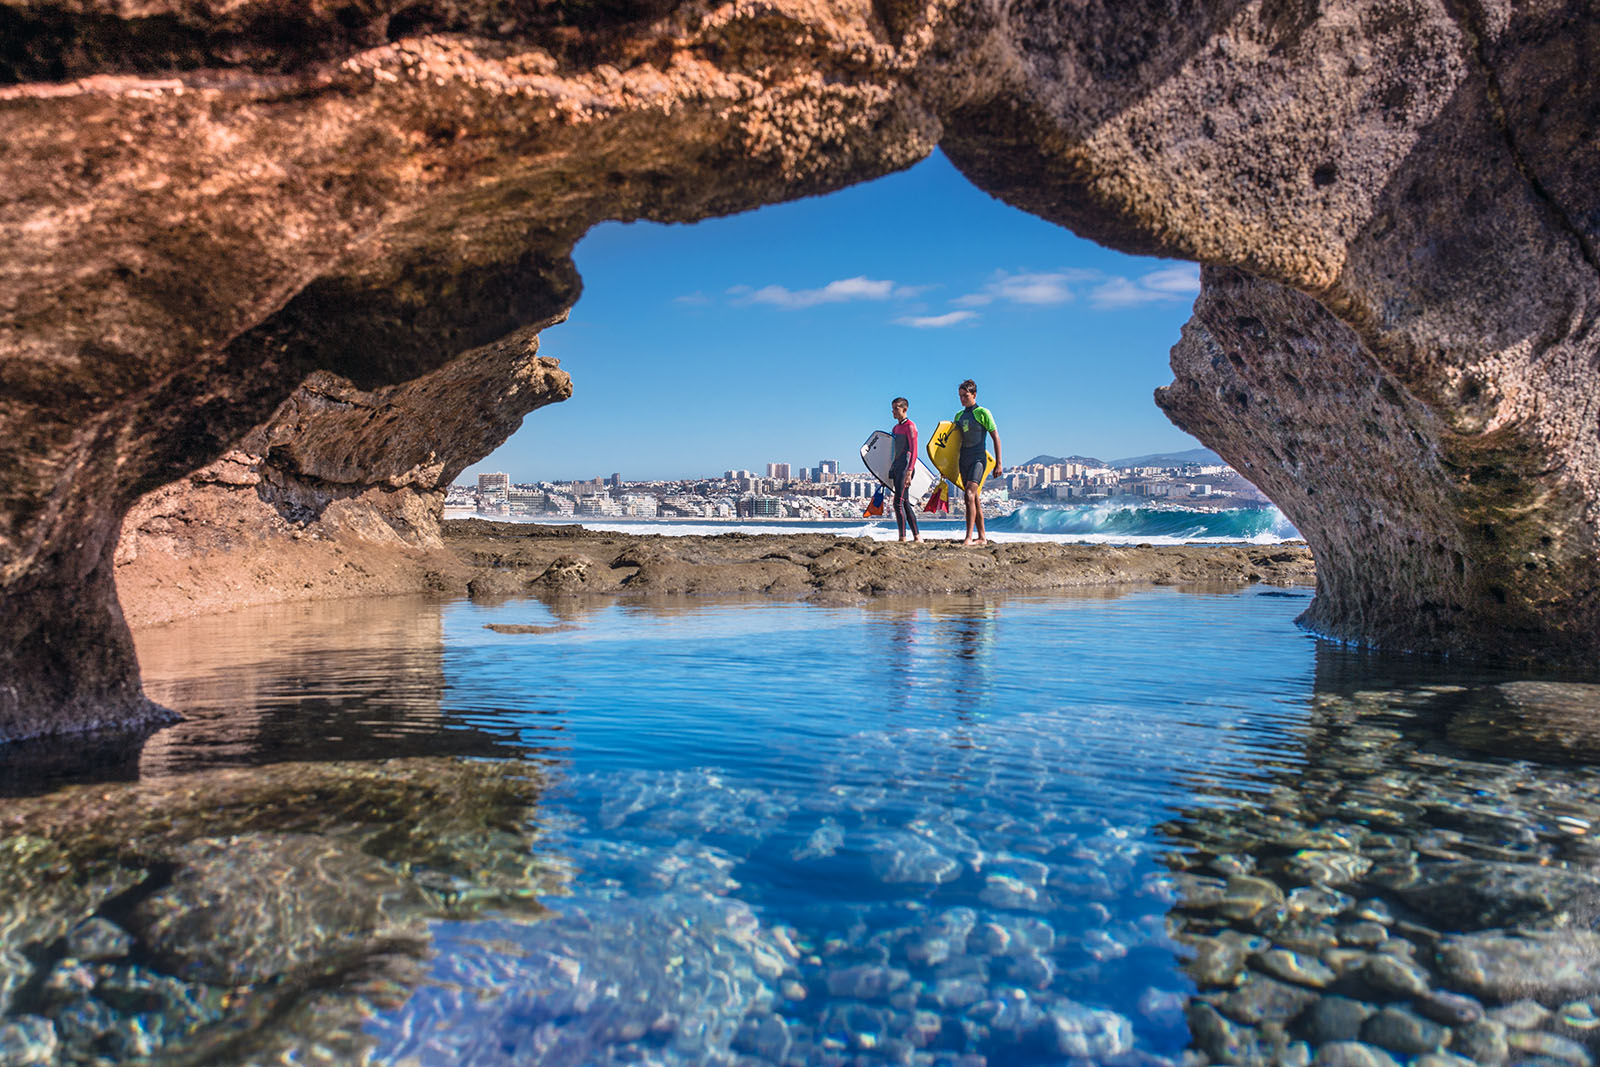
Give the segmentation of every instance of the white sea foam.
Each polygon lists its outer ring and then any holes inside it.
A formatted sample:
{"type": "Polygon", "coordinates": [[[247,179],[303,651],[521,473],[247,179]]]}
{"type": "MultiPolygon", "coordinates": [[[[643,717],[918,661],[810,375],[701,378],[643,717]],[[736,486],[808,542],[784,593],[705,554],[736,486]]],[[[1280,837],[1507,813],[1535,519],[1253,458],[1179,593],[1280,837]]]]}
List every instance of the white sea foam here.
{"type": "MultiPolygon", "coordinates": [[[[1229,513],[1118,508],[1098,504],[1092,508],[1046,509],[1024,508],[1010,516],[996,517],[987,523],[990,540],[1003,543],[1142,544],[1159,545],[1200,544],[1275,544],[1300,538],[1298,532],[1274,509],[1247,524],[1226,521],[1229,513]]],[[[580,526],[590,531],[671,536],[764,535],[819,533],[892,542],[899,536],[893,520],[670,520],[488,516],[495,521],[580,526]]],[[[965,525],[958,519],[921,520],[924,540],[962,540],[965,525]]],[[[446,509],[446,518],[475,518],[469,509],[446,509]]]]}

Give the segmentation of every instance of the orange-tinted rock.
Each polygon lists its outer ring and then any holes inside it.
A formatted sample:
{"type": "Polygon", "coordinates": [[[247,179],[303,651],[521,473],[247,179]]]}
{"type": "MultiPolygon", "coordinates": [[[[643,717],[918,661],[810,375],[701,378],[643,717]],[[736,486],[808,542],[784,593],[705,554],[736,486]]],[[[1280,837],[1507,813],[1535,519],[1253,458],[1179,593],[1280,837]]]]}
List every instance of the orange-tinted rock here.
{"type": "MultiPolygon", "coordinates": [[[[1600,19],[1579,0],[1462,4],[1447,0],[1135,0],[1025,6],[974,0],[778,0],[770,4],[636,1],[610,5],[241,3],[41,4],[1,0],[7,43],[0,80],[0,400],[0,738],[148,716],[110,574],[120,521],[140,496],[224,458],[307,382],[303,399],[397,387],[566,310],[580,288],[569,251],[601,219],[692,220],[840,187],[909,165],[940,144],[974,182],[1014,204],[1125,250],[1186,256],[1247,274],[1209,273],[1201,313],[1180,348],[1167,410],[1272,491],[1332,569],[1309,621],[1351,640],[1520,658],[1591,659],[1597,648],[1596,522],[1600,522],[1596,137],[1600,19]]],[[[308,454],[346,479],[314,511],[387,486],[419,463],[409,447],[390,457],[330,405],[279,442],[291,473],[308,454]]],[[[465,467],[487,437],[440,433],[436,462],[465,467]]],[[[428,523],[387,505],[361,511],[395,531],[428,523]]],[[[272,464],[242,463],[274,488],[272,464]]]]}

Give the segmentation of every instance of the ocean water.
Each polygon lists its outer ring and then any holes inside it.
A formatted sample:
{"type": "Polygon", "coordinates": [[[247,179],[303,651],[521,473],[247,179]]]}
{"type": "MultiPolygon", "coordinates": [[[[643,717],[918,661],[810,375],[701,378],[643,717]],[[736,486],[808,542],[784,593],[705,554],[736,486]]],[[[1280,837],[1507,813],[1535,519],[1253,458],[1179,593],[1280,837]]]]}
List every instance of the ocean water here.
{"type": "Polygon", "coordinates": [[[0,753],[0,1062],[523,1064],[942,1064],[1411,1063],[1440,1048],[1479,1062],[1590,1063],[1600,1020],[1600,854],[1589,836],[1600,815],[1592,678],[1532,678],[1360,655],[1295,629],[1307,590],[1111,590],[1076,596],[878,600],[853,607],[724,600],[438,602],[412,599],[278,606],[157,628],[138,635],[149,693],[188,718],[138,745],[108,748],[93,767],[0,753]]]}
{"type": "MultiPolygon", "coordinates": [[[[1301,539],[1301,535],[1276,507],[1206,510],[1176,506],[1142,507],[1122,502],[1056,507],[1025,506],[1010,514],[985,519],[989,539],[999,542],[1035,542],[1129,544],[1272,544],[1301,539]]],[[[595,531],[660,534],[670,536],[695,535],[813,532],[893,541],[899,535],[893,517],[859,520],[670,520],[526,517],[495,517],[500,521],[576,524],[595,531]]],[[[963,518],[919,516],[919,526],[926,539],[961,539],[965,533],[963,518]]],[[[475,518],[471,509],[448,509],[446,518],[475,518]]]]}

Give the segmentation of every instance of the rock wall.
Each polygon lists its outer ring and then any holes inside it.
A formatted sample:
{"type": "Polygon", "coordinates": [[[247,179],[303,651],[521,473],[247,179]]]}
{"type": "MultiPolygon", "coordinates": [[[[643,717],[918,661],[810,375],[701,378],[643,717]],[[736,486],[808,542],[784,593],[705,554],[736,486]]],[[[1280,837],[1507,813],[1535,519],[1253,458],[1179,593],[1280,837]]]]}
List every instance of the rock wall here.
{"type": "MultiPolygon", "coordinates": [[[[587,227],[602,219],[690,220],[832,189],[907,166],[940,144],[974,182],[1005,200],[1121,249],[1184,256],[1251,275],[1202,306],[1294,289],[1341,324],[1351,355],[1308,359],[1287,378],[1265,340],[1229,354],[1232,332],[1198,317],[1185,342],[1241,359],[1268,415],[1241,420],[1199,362],[1180,352],[1168,410],[1283,496],[1287,512],[1352,579],[1326,582],[1310,621],[1348,637],[1414,647],[1567,658],[1596,652],[1591,571],[1600,488],[1595,363],[1596,250],[1600,19],[1580,0],[1099,0],[1041,6],[1002,0],[631,0],[605,5],[218,2],[0,1],[8,47],[0,58],[0,240],[0,558],[0,738],[148,715],[111,579],[118,523],[138,497],[221,458],[317,371],[369,392],[414,379],[569,307],[579,291],[568,253],[587,227]],[[1429,422],[1440,446],[1384,444],[1355,412],[1323,437],[1340,455],[1425,460],[1392,503],[1369,481],[1369,510],[1408,514],[1407,522],[1353,527],[1322,506],[1341,477],[1292,458],[1279,435],[1307,390],[1328,413],[1361,351],[1377,369],[1378,429],[1429,422]],[[1398,599],[1362,584],[1399,560],[1398,599]],[[1423,559],[1459,550],[1462,572],[1423,559]],[[1411,610],[1443,604],[1450,627],[1411,610]]],[[[1292,337],[1316,315],[1284,293],[1256,314],[1267,336],[1292,337]]]]}
{"type": "Polygon", "coordinates": [[[1302,621],[1317,631],[1353,642],[1395,649],[1467,654],[1480,659],[1581,663],[1592,661],[1600,623],[1594,591],[1600,587],[1600,565],[1583,486],[1572,477],[1583,467],[1551,467],[1552,452],[1540,448],[1514,416],[1493,431],[1462,430],[1455,409],[1427,401],[1328,309],[1298,292],[1228,268],[1205,268],[1201,298],[1171,357],[1177,381],[1157,392],[1157,401],[1174,420],[1197,434],[1257,484],[1292,518],[1314,549],[1319,594],[1302,621]]]}
{"type": "Polygon", "coordinates": [[[538,356],[538,334],[564,314],[468,353],[410,383],[367,392],[328,372],[315,372],[261,425],[251,430],[224,456],[187,477],[145,495],[129,510],[115,557],[118,596],[131,625],[145,624],[252,603],[304,598],[419,590],[465,591],[466,569],[442,544],[439,525],[445,491],[466,465],[494,450],[517,429],[526,413],[571,396],[571,381],[555,360],[538,356]]]}

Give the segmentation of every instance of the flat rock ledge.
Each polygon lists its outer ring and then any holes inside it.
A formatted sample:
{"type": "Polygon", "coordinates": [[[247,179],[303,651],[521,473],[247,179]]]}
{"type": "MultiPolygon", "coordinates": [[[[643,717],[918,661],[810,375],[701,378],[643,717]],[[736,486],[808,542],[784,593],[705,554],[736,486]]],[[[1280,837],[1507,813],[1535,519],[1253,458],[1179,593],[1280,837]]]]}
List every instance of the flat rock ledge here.
{"type": "Polygon", "coordinates": [[[1309,585],[1315,581],[1311,554],[1305,544],[1137,546],[1006,543],[966,547],[955,541],[885,542],[827,534],[675,536],[594,532],[581,527],[506,523],[469,519],[444,522],[445,542],[474,573],[466,590],[475,600],[524,595],[619,594],[754,594],[827,600],[892,594],[1013,593],[1136,584],[1168,585],[1268,583],[1278,585],[1309,585]]]}

